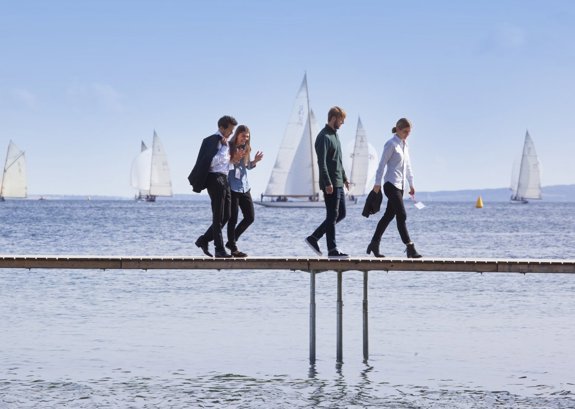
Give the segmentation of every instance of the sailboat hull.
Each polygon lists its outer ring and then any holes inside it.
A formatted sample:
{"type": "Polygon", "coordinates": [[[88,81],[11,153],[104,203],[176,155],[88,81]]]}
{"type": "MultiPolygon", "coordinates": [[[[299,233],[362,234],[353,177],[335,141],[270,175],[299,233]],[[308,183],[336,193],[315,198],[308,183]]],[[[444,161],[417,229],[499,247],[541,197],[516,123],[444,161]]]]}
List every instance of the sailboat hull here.
{"type": "MultiPolygon", "coordinates": [[[[318,201],[300,200],[289,200],[287,201],[259,201],[253,202],[259,205],[264,207],[279,208],[325,208],[325,204],[323,200],[318,201]]],[[[352,199],[346,196],[346,207],[355,206],[358,202],[357,198],[352,199]]]]}
{"type": "Polygon", "coordinates": [[[264,207],[279,208],[325,208],[325,205],[323,201],[298,201],[294,200],[292,201],[283,201],[285,202],[277,201],[259,201],[253,202],[259,205],[264,207]]]}

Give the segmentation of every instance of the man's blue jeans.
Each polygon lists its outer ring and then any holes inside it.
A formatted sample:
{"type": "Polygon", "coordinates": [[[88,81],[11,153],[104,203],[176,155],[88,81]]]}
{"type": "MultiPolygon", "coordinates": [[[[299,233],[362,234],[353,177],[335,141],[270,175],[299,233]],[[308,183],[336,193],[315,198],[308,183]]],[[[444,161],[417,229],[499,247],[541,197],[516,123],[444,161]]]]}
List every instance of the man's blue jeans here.
{"type": "Polygon", "coordinates": [[[325,233],[326,237],[328,252],[337,249],[335,234],[335,225],[346,217],[346,211],[345,196],[343,187],[335,187],[332,194],[326,194],[324,189],[324,196],[326,211],[326,218],[323,222],[314,232],[312,236],[319,240],[325,233]]]}

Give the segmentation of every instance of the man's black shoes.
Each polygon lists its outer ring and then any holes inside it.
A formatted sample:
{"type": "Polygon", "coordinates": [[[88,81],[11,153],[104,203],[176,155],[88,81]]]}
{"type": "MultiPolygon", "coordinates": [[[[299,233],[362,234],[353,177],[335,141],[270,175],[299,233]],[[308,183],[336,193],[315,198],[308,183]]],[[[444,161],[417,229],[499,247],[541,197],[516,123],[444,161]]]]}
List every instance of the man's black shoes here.
{"type": "Polygon", "coordinates": [[[220,251],[216,250],[215,253],[215,257],[218,258],[229,258],[233,257],[232,255],[228,253],[224,250],[220,251]]]}
{"type": "Polygon", "coordinates": [[[203,252],[203,253],[209,257],[213,257],[213,256],[209,251],[208,242],[204,241],[201,237],[196,240],[195,245],[200,248],[203,252]]]}

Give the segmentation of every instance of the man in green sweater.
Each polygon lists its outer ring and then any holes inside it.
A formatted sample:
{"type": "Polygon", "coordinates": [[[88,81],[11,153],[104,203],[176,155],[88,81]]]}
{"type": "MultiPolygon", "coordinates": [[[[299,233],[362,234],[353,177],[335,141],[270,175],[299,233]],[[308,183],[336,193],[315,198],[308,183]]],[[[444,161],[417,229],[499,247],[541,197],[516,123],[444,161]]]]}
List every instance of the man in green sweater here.
{"type": "Polygon", "coordinates": [[[316,254],[322,255],[318,242],[325,233],[329,258],[348,258],[347,254],[340,252],[336,245],[335,230],[335,225],[346,217],[344,186],[349,190],[349,183],[342,162],[342,150],[337,131],[345,121],[346,114],[344,110],[336,106],[330,109],[328,113],[328,122],[318,135],[315,142],[315,149],[317,156],[319,172],[319,182],[320,188],[323,192],[326,210],[326,217],[323,222],[305,241],[316,254]]]}

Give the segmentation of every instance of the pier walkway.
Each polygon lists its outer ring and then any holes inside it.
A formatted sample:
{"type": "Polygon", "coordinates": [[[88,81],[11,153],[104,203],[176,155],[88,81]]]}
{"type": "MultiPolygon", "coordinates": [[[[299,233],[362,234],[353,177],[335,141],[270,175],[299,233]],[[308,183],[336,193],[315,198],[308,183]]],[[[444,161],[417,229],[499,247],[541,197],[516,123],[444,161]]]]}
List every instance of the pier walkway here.
{"type": "Polygon", "coordinates": [[[391,258],[355,258],[341,259],[286,257],[255,257],[222,259],[205,257],[107,256],[72,255],[0,255],[0,268],[7,269],[90,269],[101,270],[128,269],[149,270],[156,269],[169,270],[264,270],[284,270],[310,272],[309,351],[309,361],[313,364],[316,360],[316,274],[328,271],[337,272],[337,296],[336,365],[343,365],[343,297],[342,274],[347,271],[363,271],[363,359],[367,362],[369,354],[368,329],[368,272],[414,271],[431,272],[520,273],[565,274],[575,274],[575,259],[467,259],[423,258],[419,259],[391,258]]]}
{"type": "Polygon", "coordinates": [[[395,258],[367,258],[329,259],[325,257],[310,258],[294,257],[255,257],[222,259],[205,257],[187,257],[147,256],[143,257],[129,256],[53,255],[0,255],[0,268],[51,269],[140,269],[144,270],[157,269],[208,270],[286,270],[310,272],[335,271],[413,271],[507,273],[568,273],[575,274],[575,259],[467,259],[425,258],[417,259],[395,258]]]}

